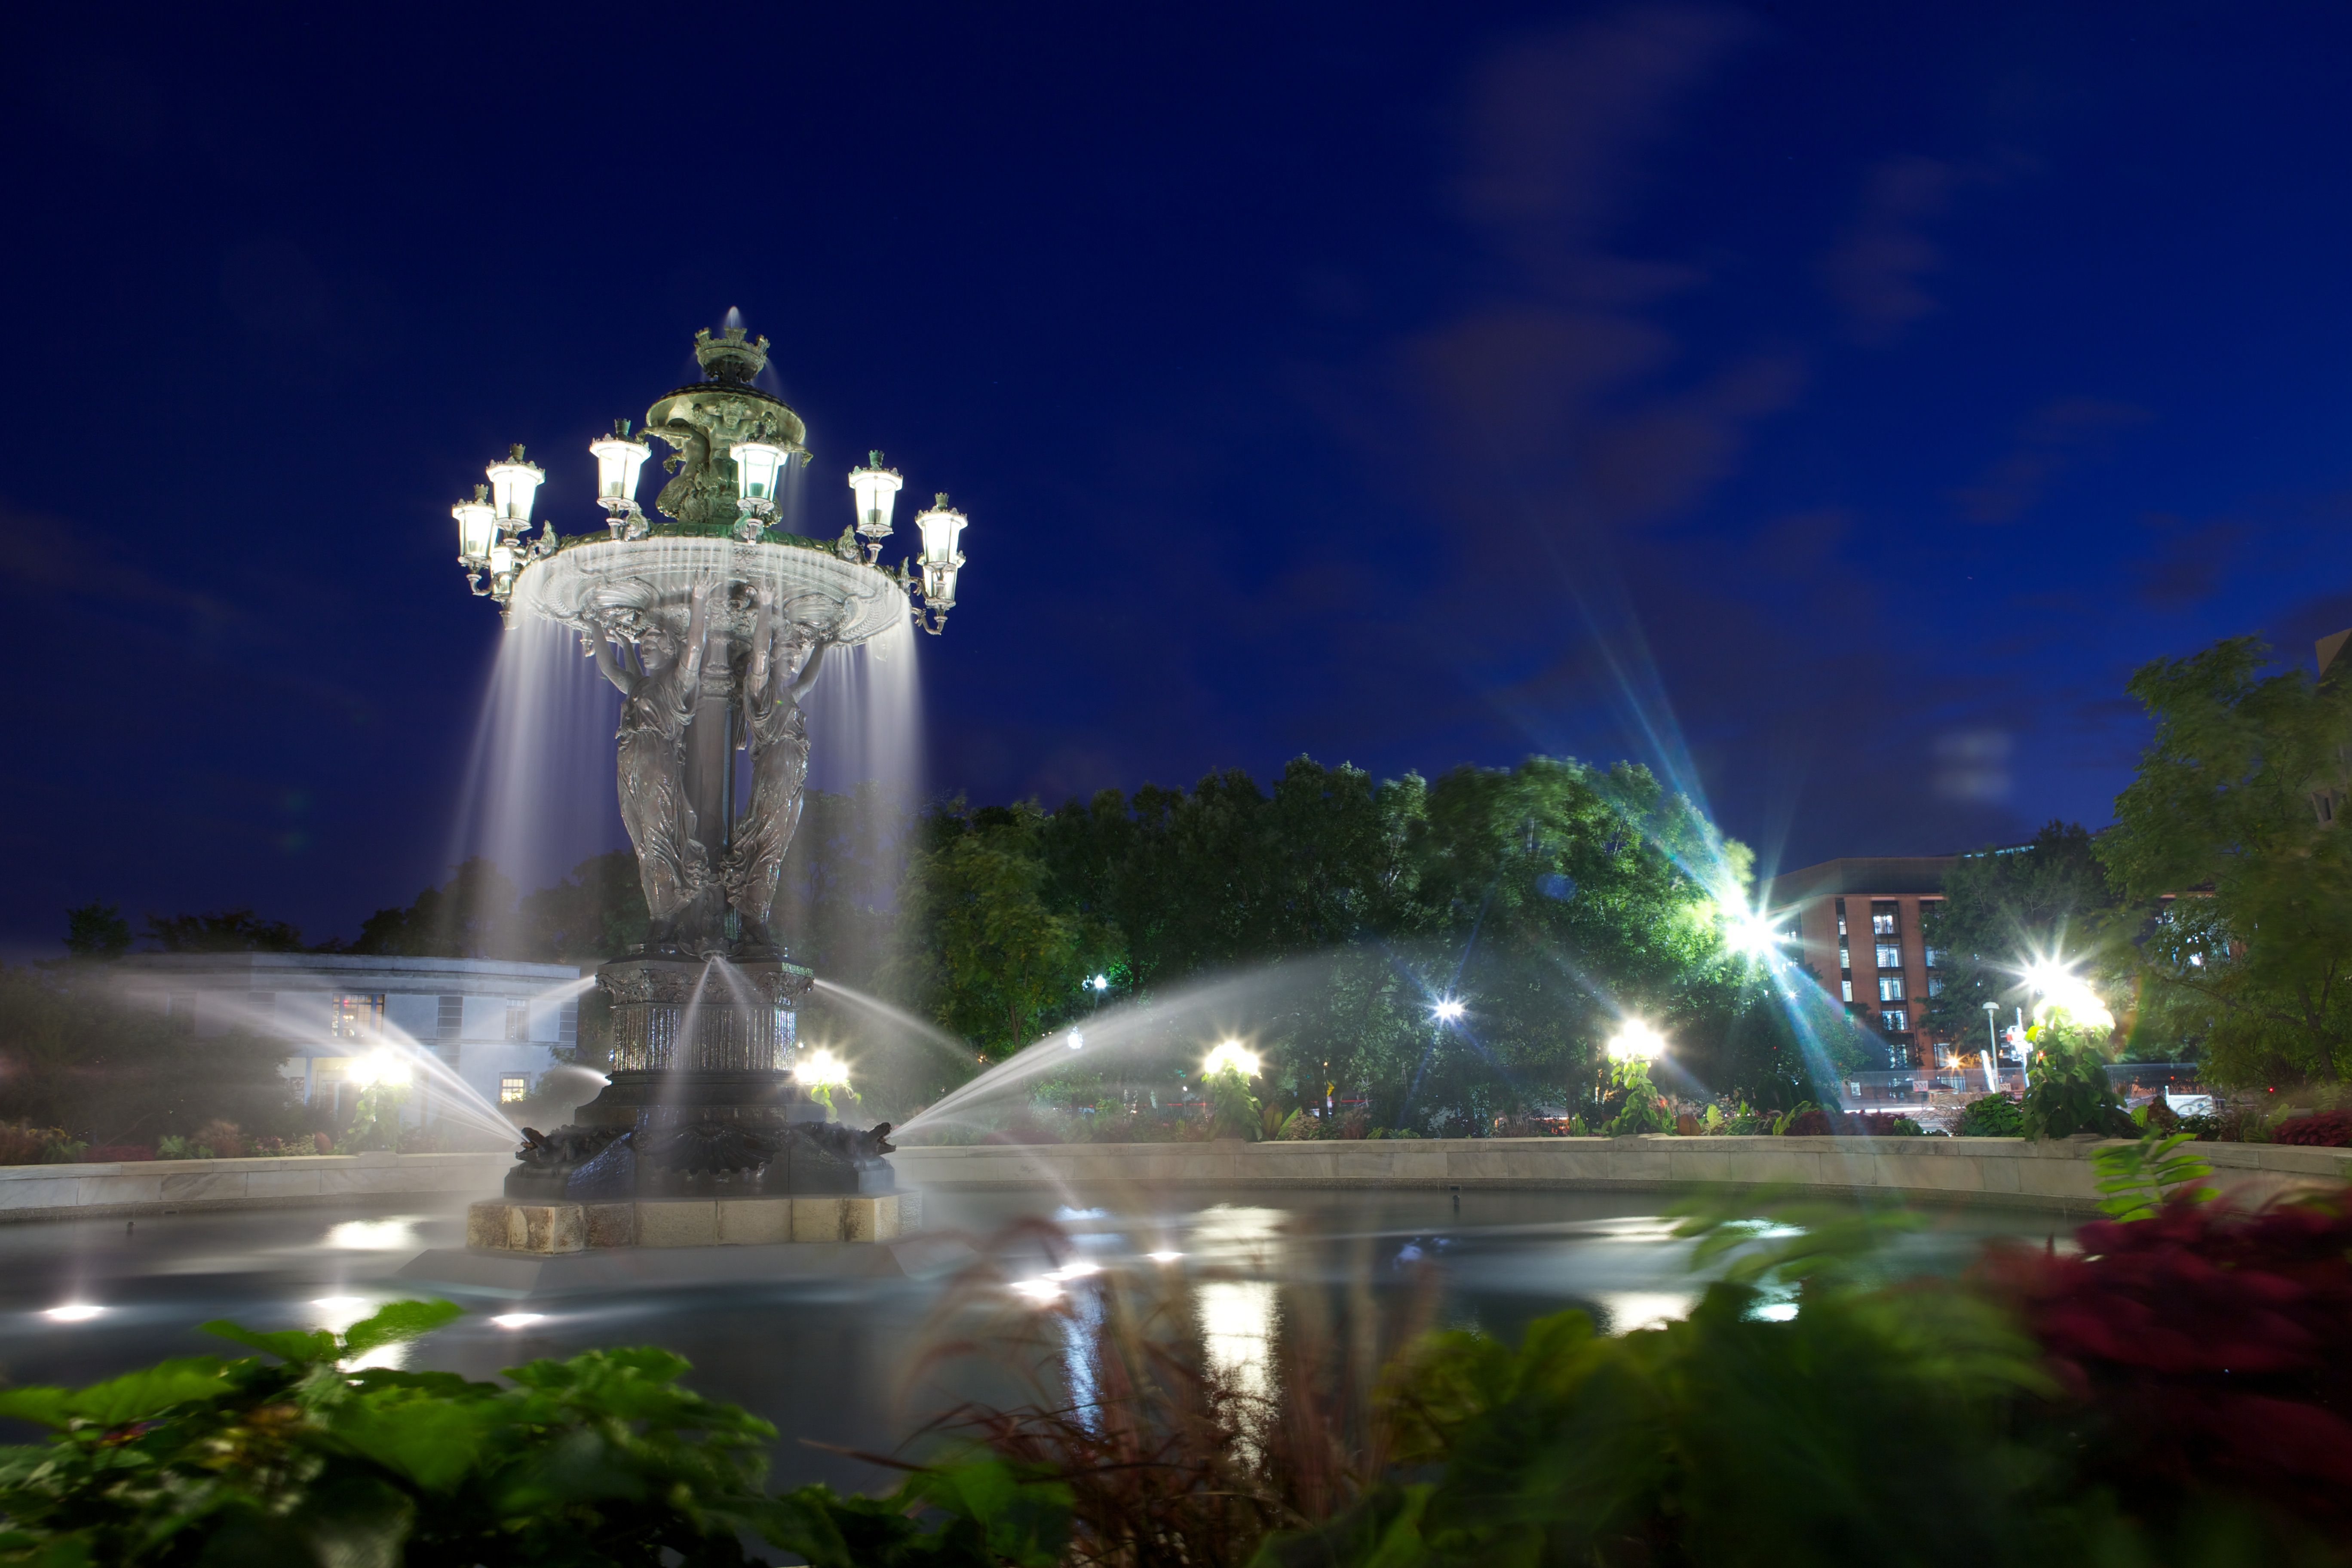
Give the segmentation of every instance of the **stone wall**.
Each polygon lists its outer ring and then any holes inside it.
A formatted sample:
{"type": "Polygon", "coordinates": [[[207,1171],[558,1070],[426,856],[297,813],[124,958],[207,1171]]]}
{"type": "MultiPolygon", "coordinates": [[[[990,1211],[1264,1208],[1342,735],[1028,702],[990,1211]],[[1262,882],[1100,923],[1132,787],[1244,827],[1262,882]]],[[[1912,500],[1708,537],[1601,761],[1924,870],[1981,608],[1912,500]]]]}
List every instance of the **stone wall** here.
{"type": "MultiPolygon", "coordinates": [[[[1917,1200],[2090,1213],[2097,1196],[2090,1154],[2102,1142],[2087,1138],[2052,1142],[2009,1139],[1820,1137],[1643,1137],[1145,1144],[988,1145],[900,1149],[890,1157],[901,1184],[919,1189],[1062,1188],[1096,1194],[1118,1188],[1393,1186],[1580,1190],[1672,1190],[1714,1184],[1874,1191],[1917,1200]]],[[[2252,1198],[2352,1178],[2352,1151],[2273,1145],[2207,1143],[2196,1147],[2216,1168],[2216,1184],[2252,1198]]]]}
{"type": "Polygon", "coordinates": [[[78,1163],[0,1167],[0,1221],[139,1215],[211,1208],[288,1205],[341,1201],[364,1196],[446,1193],[479,1195],[496,1192],[514,1159],[507,1152],[415,1154],[370,1152],[354,1155],[78,1163]]]}

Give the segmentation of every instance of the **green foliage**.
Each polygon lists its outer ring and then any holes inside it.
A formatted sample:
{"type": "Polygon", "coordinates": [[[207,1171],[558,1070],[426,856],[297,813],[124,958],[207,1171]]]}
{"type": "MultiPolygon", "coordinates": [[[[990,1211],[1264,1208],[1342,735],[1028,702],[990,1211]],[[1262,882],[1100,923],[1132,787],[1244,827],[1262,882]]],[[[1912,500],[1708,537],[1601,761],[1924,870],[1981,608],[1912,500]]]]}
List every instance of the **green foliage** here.
{"type": "Polygon", "coordinates": [[[1954,1135],[1964,1137],[2024,1137],[2023,1108],[2016,1099],[2004,1092],[1983,1096],[1968,1103],[1953,1130],[1954,1135]]]}
{"type": "Polygon", "coordinates": [[[457,865],[447,884],[424,889],[410,907],[380,909],[365,920],[349,951],[371,954],[478,958],[511,956],[517,948],[515,884],[485,858],[473,857],[457,865]]]}
{"type": "Polygon", "coordinates": [[[2101,1211],[2115,1219],[2128,1221],[2150,1217],[2169,1199],[2203,1203],[2218,1195],[2218,1188],[2200,1184],[2213,1173],[2210,1162],[2192,1152],[2178,1152],[2184,1144],[2193,1145],[2193,1135],[2183,1131],[2166,1134],[2153,1128],[2133,1143],[2094,1151],[2101,1211]]]}
{"type": "Polygon", "coordinates": [[[144,1142],[171,1132],[187,1135],[215,1118],[259,1128],[289,1121],[299,1116],[281,1072],[284,1043],[236,1029],[204,1039],[202,1050],[191,1050],[184,1024],[151,1010],[123,1005],[106,989],[108,976],[72,965],[52,970],[0,968],[0,1119],[64,1131],[68,1142],[101,1144],[144,1142]]]}
{"type": "Polygon", "coordinates": [[[1203,1080],[1210,1102],[1211,1118],[1216,1137],[1256,1141],[1261,1135],[1261,1113],[1258,1100],[1252,1094],[1248,1082],[1238,1069],[1229,1065],[1203,1080]]]}
{"type": "Polygon", "coordinates": [[[132,939],[130,925],[117,906],[95,901],[68,910],[68,929],[64,945],[74,958],[106,961],[119,958],[128,952],[132,939]]]}
{"type": "Polygon", "coordinates": [[[2136,672],[2128,686],[2157,722],[2136,777],[2116,802],[2116,826],[2097,841],[2097,857],[2142,919],[2138,941],[2142,992],[2137,1033],[2200,1044],[2215,1081],[2238,1085],[2343,1078],[2352,1059],[2352,839],[2336,819],[2352,800],[2352,672],[2338,667],[2318,680],[2299,668],[2264,676],[2269,652],[2257,637],[2229,638],[2185,659],[2155,661],[2136,672]]]}
{"type": "Polygon", "coordinates": [[[1924,938],[1942,953],[1942,990],[1928,1002],[1927,1021],[1961,1042],[1985,1042],[1984,1004],[1991,1003],[2002,1011],[2027,997],[2018,969],[2037,957],[2062,956],[2077,961],[2107,952],[2102,944],[2118,899],[2095,852],[2092,836],[2081,824],[2053,820],[2021,847],[1989,848],[1963,857],[1945,874],[1944,897],[1924,938]]]}
{"type": "Polygon", "coordinates": [[[142,934],[167,952],[291,952],[305,951],[299,930],[288,922],[261,920],[251,908],[241,907],[222,910],[164,917],[149,915],[142,934]]]}
{"type": "Polygon", "coordinates": [[[347,1367],[371,1350],[432,1331],[459,1314],[446,1302],[394,1302],[346,1331],[257,1331],[222,1321],[205,1328],[272,1359],[176,1359],[80,1390],[40,1386],[0,1391],[0,1415],[53,1428],[48,1443],[0,1450],[0,1561],[43,1564],[245,1563],[275,1564],[544,1563],[579,1567],[743,1563],[742,1539],[761,1539],[824,1568],[922,1563],[940,1568],[1047,1567],[1057,1558],[1067,1494],[982,1454],[913,1474],[892,1498],[841,1500],[821,1487],[772,1497],[761,1485],[771,1426],[677,1385],[688,1363],[659,1349],[608,1350],[512,1369],[508,1387],[438,1373],[347,1367]]]}
{"type": "Polygon", "coordinates": [[[1612,1136],[1673,1131],[1674,1122],[1653,1082],[1648,1061],[1636,1059],[1614,1062],[1611,1068],[1614,1085],[1623,1097],[1622,1107],[1605,1130],[1612,1136]]]}
{"type": "Polygon", "coordinates": [[[2030,1083],[2021,1110],[2022,1134],[2032,1139],[2059,1139],[2084,1132],[2128,1137],[2137,1131],[2116,1095],[2105,1071],[2107,1058],[2098,1031],[2077,1025],[2061,1009],[2052,1009],[2045,1021],[2027,1031],[2033,1050],[2030,1083]]]}

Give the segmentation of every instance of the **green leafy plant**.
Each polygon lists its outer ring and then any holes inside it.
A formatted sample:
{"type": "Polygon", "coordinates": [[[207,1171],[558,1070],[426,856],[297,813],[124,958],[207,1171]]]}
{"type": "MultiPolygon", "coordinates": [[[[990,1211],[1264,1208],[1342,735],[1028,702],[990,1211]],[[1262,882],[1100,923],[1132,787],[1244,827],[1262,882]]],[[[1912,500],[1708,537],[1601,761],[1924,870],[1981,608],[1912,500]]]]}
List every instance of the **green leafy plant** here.
{"type": "Polygon", "coordinates": [[[1236,1068],[1228,1066],[1209,1076],[1205,1081],[1215,1137],[1255,1140],[1262,1131],[1261,1109],[1246,1080],[1236,1068]]]}
{"type": "Polygon", "coordinates": [[[1612,1082],[1623,1096],[1622,1108],[1606,1128],[1611,1136],[1674,1131],[1675,1124],[1672,1113],[1664,1107],[1651,1078],[1649,1061],[1639,1058],[1618,1060],[1612,1065],[1612,1082]]]}
{"type": "Polygon", "coordinates": [[[2094,1151],[2092,1160],[2096,1172],[2100,1210],[2113,1219],[2126,1221],[2153,1217],[2168,1201],[2208,1202],[2217,1195],[2218,1189],[2199,1184],[2212,1174],[2212,1165],[2200,1155],[2177,1152],[2194,1142],[2191,1134],[2182,1131],[2167,1134],[2152,1128],[2136,1142],[2094,1151]]]}
{"type": "Polygon", "coordinates": [[[433,1331],[461,1313],[448,1302],[395,1301],[345,1331],[255,1331],[225,1321],[205,1329],[264,1355],[175,1359],[80,1390],[32,1386],[0,1392],[0,1415],[54,1429],[47,1443],[0,1449],[0,1561],[44,1565],[223,1563],[290,1564],[556,1563],[583,1567],[744,1563],[743,1538],[759,1537],[826,1568],[922,1563],[942,1568],[1051,1564],[1057,1493],[1021,1483],[992,1457],[919,1472],[888,1499],[837,1499],[821,1487],[772,1497],[761,1486],[772,1426],[677,1385],[688,1363],[661,1349],[614,1349],[513,1368],[507,1386],[437,1373],[352,1366],[368,1352],[433,1331]]]}
{"type": "Polygon", "coordinates": [[[2094,1034],[2062,1009],[2054,1008],[2027,1033],[2034,1050],[2031,1084],[2022,1102],[2021,1121],[2024,1137],[2058,1140],[2081,1132],[2128,1137],[2137,1131],[2116,1097],[2105,1071],[2107,1056],[2094,1034]]]}

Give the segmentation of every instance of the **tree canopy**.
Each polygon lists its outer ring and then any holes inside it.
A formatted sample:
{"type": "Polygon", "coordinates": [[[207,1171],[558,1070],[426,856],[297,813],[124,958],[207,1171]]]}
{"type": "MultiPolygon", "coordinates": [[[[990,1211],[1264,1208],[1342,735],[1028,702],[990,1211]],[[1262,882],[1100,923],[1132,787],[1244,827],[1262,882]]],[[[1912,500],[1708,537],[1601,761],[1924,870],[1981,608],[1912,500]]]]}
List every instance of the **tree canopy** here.
{"type": "Polygon", "coordinates": [[[2352,1058],[2352,841],[2338,818],[2352,795],[2352,672],[2340,663],[2320,679],[2299,668],[2267,674],[2269,651],[2258,637],[2237,637],[2179,660],[2158,659],[2136,672],[2127,687],[2157,722],[2135,778],[2116,802],[2116,826],[2096,841],[2096,856],[2136,919],[2141,988],[2137,1028],[2202,1045],[2213,1074],[2223,1082],[2342,1077],[2352,1058]]]}
{"type": "Polygon", "coordinates": [[[1982,1040],[1987,1003],[2004,1016],[2015,1005],[2029,1005],[2021,967],[2040,958],[2065,962],[2090,960],[2103,939],[2105,921],[2117,903],[2090,832],[2081,824],[2053,819],[2022,846],[1985,848],[1961,858],[1946,875],[1943,899],[1926,937],[1942,953],[1942,988],[1928,1003],[1928,1022],[1961,1042],[1982,1040]]]}

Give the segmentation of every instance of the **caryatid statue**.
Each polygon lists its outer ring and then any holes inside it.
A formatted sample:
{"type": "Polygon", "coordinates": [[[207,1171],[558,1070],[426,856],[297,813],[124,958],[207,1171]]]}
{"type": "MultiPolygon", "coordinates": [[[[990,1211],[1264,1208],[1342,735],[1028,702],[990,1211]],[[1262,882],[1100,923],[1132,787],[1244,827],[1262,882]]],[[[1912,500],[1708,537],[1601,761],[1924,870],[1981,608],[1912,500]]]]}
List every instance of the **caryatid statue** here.
{"type": "Polygon", "coordinates": [[[668,942],[681,913],[710,889],[714,873],[685,785],[684,736],[699,700],[707,643],[709,602],[716,581],[705,578],[692,588],[684,639],[656,616],[636,637],[637,669],[618,659],[609,638],[599,637],[594,650],[599,670],[624,695],[617,738],[617,783],[621,814],[635,847],[651,924],[649,941],[657,947],[668,942]]]}
{"type": "Polygon", "coordinates": [[[830,640],[810,637],[789,620],[776,617],[773,594],[763,587],[756,591],[758,608],[741,695],[746,741],[751,755],[751,787],[746,811],[736,821],[721,873],[729,902],[740,918],[745,941],[764,948],[774,946],[768,926],[781,868],[801,816],[811,742],[801,700],[815,684],[830,640]]]}

